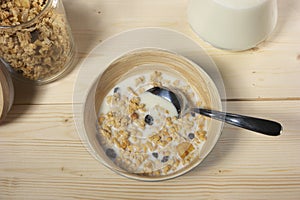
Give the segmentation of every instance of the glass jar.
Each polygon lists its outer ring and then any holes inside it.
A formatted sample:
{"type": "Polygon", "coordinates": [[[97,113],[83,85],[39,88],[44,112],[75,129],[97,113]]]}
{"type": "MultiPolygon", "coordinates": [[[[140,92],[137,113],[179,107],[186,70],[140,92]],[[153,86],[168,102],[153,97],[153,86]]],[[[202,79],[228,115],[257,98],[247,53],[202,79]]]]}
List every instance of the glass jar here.
{"type": "Polygon", "coordinates": [[[3,0],[0,9],[0,57],[2,62],[7,66],[14,76],[23,80],[27,80],[32,81],[38,84],[42,84],[51,82],[61,77],[68,72],[74,64],[75,52],[75,46],[70,27],[68,23],[63,5],[61,0],[3,0]]]}

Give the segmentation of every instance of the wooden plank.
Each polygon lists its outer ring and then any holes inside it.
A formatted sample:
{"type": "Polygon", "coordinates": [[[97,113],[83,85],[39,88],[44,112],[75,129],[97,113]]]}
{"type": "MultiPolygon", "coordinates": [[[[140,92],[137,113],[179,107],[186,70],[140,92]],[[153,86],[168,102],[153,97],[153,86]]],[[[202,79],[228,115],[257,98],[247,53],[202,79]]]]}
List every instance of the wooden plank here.
{"type": "Polygon", "coordinates": [[[269,118],[280,121],[284,126],[284,132],[282,136],[274,138],[260,135],[230,126],[226,126],[220,139],[213,151],[202,164],[184,176],[169,181],[154,183],[149,183],[133,181],[116,174],[102,165],[91,156],[81,142],[76,132],[72,118],[72,108],[70,104],[58,105],[23,105],[15,106],[8,116],[5,123],[0,130],[0,199],[181,199],[187,196],[193,199],[298,199],[300,195],[300,139],[298,122],[300,118],[300,101],[247,101],[243,102],[229,102],[228,111],[269,118]]]}

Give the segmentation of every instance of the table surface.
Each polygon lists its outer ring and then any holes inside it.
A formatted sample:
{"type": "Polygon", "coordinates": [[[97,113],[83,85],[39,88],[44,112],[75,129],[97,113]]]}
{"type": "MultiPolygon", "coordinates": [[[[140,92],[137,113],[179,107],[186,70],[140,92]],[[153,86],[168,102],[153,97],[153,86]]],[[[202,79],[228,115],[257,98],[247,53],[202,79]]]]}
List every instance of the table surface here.
{"type": "Polygon", "coordinates": [[[14,104],[4,123],[0,127],[0,199],[150,199],[182,199],[187,197],[194,199],[300,199],[300,66],[300,0],[278,0],[279,8],[279,17],[277,29],[268,40],[257,47],[243,52],[230,52],[216,49],[205,43],[194,34],[187,23],[186,14],[187,0],[166,0],[162,1],[136,0],[96,0],[82,1],[64,0],[65,9],[77,44],[79,62],[73,71],[64,78],[51,84],[38,87],[34,87],[15,82],[16,95],[14,104]],[[187,174],[172,180],[161,182],[139,182],[119,176],[102,165],[92,157],[82,144],[75,128],[72,111],[72,93],[80,63],[95,46],[112,35],[137,27],[164,27],[174,29],[191,37],[205,49],[218,66],[223,77],[227,95],[227,111],[281,121],[284,127],[282,137],[268,137],[226,125],[219,141],[212,152],[203,163],[187,174]]]}

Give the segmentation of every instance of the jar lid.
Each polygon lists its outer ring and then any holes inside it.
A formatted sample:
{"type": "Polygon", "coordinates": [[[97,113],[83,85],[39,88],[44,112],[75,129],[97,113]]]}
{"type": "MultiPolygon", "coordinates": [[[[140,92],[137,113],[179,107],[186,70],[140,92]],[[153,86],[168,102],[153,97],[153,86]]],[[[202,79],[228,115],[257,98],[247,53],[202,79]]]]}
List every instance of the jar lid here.
{"type": "Polygon", "coordinates": [[[9,73],[1,61],[0,62],[0,123],[4,120],[11,107],[13,103],[14,96],[14,92],[13,83],[11,77],[9,73]]]}

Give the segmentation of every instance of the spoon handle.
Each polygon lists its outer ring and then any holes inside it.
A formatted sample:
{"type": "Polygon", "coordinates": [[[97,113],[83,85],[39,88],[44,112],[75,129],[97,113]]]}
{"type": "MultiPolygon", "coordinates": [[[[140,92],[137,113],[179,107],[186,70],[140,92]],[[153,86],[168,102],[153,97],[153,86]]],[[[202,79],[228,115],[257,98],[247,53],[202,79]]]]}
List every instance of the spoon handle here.
{"type": "Polygon", "coordinates": [[[207,109],[197,108],[193,108],[192,111],[211,118],[226,122],[226,123],[246,129],[260,133],[270,136],[276,136],[280,135],[282,131],[282,127],[280,123],[274,121],[246,116],[236,114],[228,113],[217,111],[207,109]]]}

